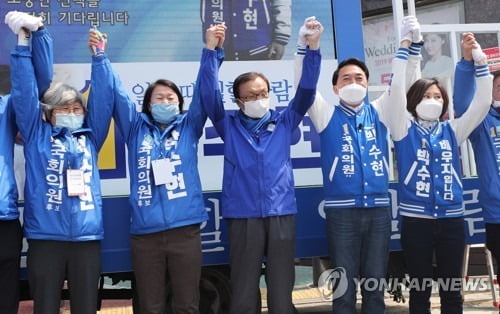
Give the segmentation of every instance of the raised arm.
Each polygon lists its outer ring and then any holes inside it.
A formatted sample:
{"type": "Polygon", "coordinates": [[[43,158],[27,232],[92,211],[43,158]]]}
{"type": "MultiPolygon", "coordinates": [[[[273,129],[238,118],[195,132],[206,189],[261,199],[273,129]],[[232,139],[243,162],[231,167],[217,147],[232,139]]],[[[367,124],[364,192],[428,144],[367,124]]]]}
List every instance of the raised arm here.
{"type": "MultiPolygon", "coordinates": [[[[110,101],[112,102],[111,108],[112,112],[112,116],[117,127],[127,142],[134,123],[140,118],[140,113],[136,109],[135,103],[131,100],[125,90],[118,74],[114,71],[108,58],[104,55],[102,56],[93,56],[96,62],[95,73],[96,74],[95,79],[97,80],[104,79],[103,86],[98,85],[91,89],[98,88],[99,90],[100,98],[102,98],[107,109],[110,101]]],[[[97,50],[93,48],[97,46],[102,46],[102,42],[94,30],[90,30],[89,43],[89,48],[93,54],[102,54],[97,50]]],[[[107,40],[106,34],[103,34],[104,44],[103,49],[105,49],[105,44],[107,40]]]]}
{"type": "Polygon", "coordinates": [[[411,77],[415,76],[415,70],[412,66],[408,71],[408,58],[411,53],[413,58],[419,58],[420,52],[421,44],[417,43],[421,40],[420,29],[420,25],[414,16],[408,16],[403,19],[401,27],[401,45],[392,62],[392,75],[388,90],[384,92],[382,96],[376,100],[372,102],[379,114],[381,122],[387,126],[394,140],[399,140],[407,134],[407,122],[408,124],[406,105],[406,92],[407,88],[406,83],[411,77]]]}
{"type": "MultiPolygon", "coordinates": [[[[16,121],[24,141],[27,142],[36,137],[36,132],[42,123],[38,89],[30,49],[26,42],[20,39],[19,44],[11,53],[11,58],[10,62],[11,68],[11,80],[12,84],[11,99],[16,117],[16,121]]],[[[24,37],[29,35],[21,31],[19,37],[24,37]]]]}
{"type": "MultiPolygon", "coordinates": [[[[297,53],[295,54],[294,75],[294,84],[297,90],[302,76],[304,60],[306,54],[306,50],[309,43],[307,37],[308,34],[312,34],[314,30],[312,29],[310,24],[308,28],[308,23],[315,20],[314,16],[305,19],[304,25],[302,25],[299,31],[299,36],[297,44],[297,53]]],[[[335,106],[328,104],[319,91],[316,92],[313,103],[308,110],[309,115],[318,133],[319,133],[325,128],[333,113],[335,106]]]]}
{"type": "Polygon", "coordinates": [[[91,128],[95,137],[97,149],[100,150],[105,140],[109,130],[114,103],[114,96],[113,92],[114,84],[114,77],[110,62],[104,52],[106,36],[101,35],[96,30],[90,30],[89,35],[88,46],[91,52],[92,56],[91,87],[88,99],[88,113],[86,119],[87,126],[91,128]],[[98,45],[102,46],[103,51],[96,54],[93,48],[98,45]]]}
{"type": "Polygon", "coordinates": [[[299,81],[294,99],[290,102],[289,107],[291,110],[299,115],[290,116],[292,124],[298,125],[311,106],[313,104],[316,92],[317,84],[319,77],[321,64],[320,43],[321,35],[323,31],[323,27],[320,22],[315,19],[311,19],[305,22],[306,34],[305,36],[308,44],[308,46],[303,62],[301,76],[299,81]]]}
{"type": "Polygon", "coordinates": [[[47,29],[44,27],[32,33],[32,59],[35,71],[36,80],[40,98],[49,87],[53,78],[53,47],[52,38],[47,29]]]}
{"type": "Polygon", "coordinates": [[[408,64],[407,63],[406,73],[405,88],[405,92],[408,92],[409,89],[414,82],[421,78],[421,70],[420,72],[422,58],[421,54],[421,50],[423,45],[422,41],[418,42],[412,42],[409,47],[408,64]]]}
{"type": "Polygon", "coordinates": [[[213,26],[208,29],[206,33],[206,46],[203,50],[196,82],[192,100],[187,114],[187,118],[190,124],[195,128],[195,132],[199,138],[202,134],[204,125],[206,121],[207,115],[201,103],[202,95],[202,91],[206,91],[213,90],[213,83],[214,81],[218,83],[217,75],[219,69],[222,64],[224,57],[223,45],[225,37],[226,26],[223,24],[221,25],[213,26]]]}
{"type": "Polygon", "coordinates": [[[222,96],[220,89],[218,73],[218,68],[222,62],[223,56],[223,52],[222,48],[225,36],[226,26],[222,24],[209,27],[206,32],[206,48],[204,48],[202,58],[199,75],[198,75],[200,90],[200,101],[203,109],[209,117],[221,138],[224,139],[225,135],[224,123],[225,117],[225,113],[222,96]]]}
{"type": "Polygon", "coordinates": [[[470,134],[482,121],[488,113],[492,100],[492,91],[493,79],[489,72],[486,56],[482,51],[478,43],[477,46],[471,51],[475,66],[475,75],[476,89],[470,106],[461,117],[451,121],[450,123],[455,132],[458,144],[460,144],[467,139],[470,134]]]}
{"type": "Polygon", "coordinates": [[[113,71],[113,95],[114,101],[113,118],[117,126],[121,133],[124,137],[127,142],[133,125],[140,117],[140,112],[137,111],[135,103],[131,100],[124,88],[121,80],[118,74],[113,71]]]}
{"type": "Polygon", "coordinates": [[[478,46],[472,33],[464,33],[461,44],[462,46],[463,58],[457,64],[455,70],[453,93],[453,103],[456,115],[461,116],[468,108],[473,98],[476,87],[474,61],[472,55],[472,50],[478,46]]]}
{"type": "Polygon", "coordinates": [[[19,34],[23,28],[31,32],[32,42],[32,58],[39,95],[40,98],[49,87],[53,77],[53,44],[51,35],[43,25],[41,17],[37,17],[23,12],[11,11],[5,15],[5,22],[15,34],[19,34]]]}

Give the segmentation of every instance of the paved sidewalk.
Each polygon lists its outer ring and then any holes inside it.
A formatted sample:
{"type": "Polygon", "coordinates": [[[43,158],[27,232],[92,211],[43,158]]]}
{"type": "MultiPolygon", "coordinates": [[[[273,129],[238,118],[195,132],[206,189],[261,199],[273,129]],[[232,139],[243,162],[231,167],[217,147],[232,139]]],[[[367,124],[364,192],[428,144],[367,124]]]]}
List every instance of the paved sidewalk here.
{"type": "MultiPolygon", "coordinates": [[[[331,312],[331,306],[329,301],[323,301],[318,290],[313,287],[304,286],[302,287],[297,287],[293,292],[294,303],[299,313],[304,314],[325,314],[331,312]]],[[[491,314],[498,314],[500,309],[493,307],[492,295],[490,290],[477,292],[467,292],[464,296],[464,313],[491,314]]],[[[131,300],[103,300],[102,309],[97,313],[104,314],[133,314],[131,300]]],[[[408,294],[405,290],[404,294],[406,303],[396,303],[389,294],[386,294],[387,314],[404,314],[408,313],[408,294]]],[[[21,302],[19,314],[28,314],[33,313],[32,303],[30,300],[21,302]]],[[[432,314],[436,314],[440,313],[439,304],[439,295],[435,293],[431,296],[432,314]]],[[[261,289],[263,302],[263,313],[268,313],[265,298],[266,289],[261,289]]],[[[69,314],[69,301],[65,301],[60,314],[69,314]]],[[[360,310],[360,305],[358,302],[358,310],[360,310]]]]}
{"type": "MultiPolygon", "coordinates": [[[[131,300],[103,300],[102,307],[101,311],[96,312],[102,314],[102,313],[109,314],[133,314],[133,312],[131,304],[131,300]]],[[[33,301],[21,301],[18,314],[33,314],[33,301]]],[[[70,314],[69,305],[69,301],[65,300],[62,305],[60,313],[63,314],[70,314]]]]}
{"type": "MultiPolygon", "coordinates": [[[[304,314],[322,314],[331,313],[331,302],[322,300],[320,293],[316,288],[303,287],[302,289],[295,289],[293,292],[294,303],[299,313],[304,314]]],[[[466,292],[464,295],[464,313],[490,314],[494,313],[499,314],[499,309],[493,306],[492,295],[490,290],[475,292],[466,292]]],[[[386,293],[385,301],[388,314],[408,314],[408,302],[409,298],[407,290],[403,294],[405,298],[405,303],[399,303],[393,300],[392,296],[386,293]]],[[[432,314],[437,314],[441,313],[440,308],[440,301],[438,293],[434,293],[431,297],[431,310],[432,314]]],[[[265,289],[261,289],[263,296],[263,313],[268,313],[265,301],[265,289]]],[[[358,302],[357,306],[358,312],[362,311],[359,301],[362,296],[358,295],[358,302]]]]}

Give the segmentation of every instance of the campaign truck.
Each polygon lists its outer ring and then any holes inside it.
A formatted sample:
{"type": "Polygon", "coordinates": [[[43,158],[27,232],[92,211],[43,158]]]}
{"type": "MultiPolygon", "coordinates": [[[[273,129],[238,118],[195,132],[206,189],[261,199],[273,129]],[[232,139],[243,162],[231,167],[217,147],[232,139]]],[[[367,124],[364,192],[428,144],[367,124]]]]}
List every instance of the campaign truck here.
{"type": "MultiPolygon", "coordinates": [[[[192,97],[203,44],[205,9],[210,6],[211,16],[223,22],[229,18],[222,7],[238,0],[183,1],[83,0],[6,0],[0,9],[0,17],[13,9],[41,16],[54,41],[54,80],[65,82],[79,89],[86,95],[90,89],[90,55],[87,47],[88,29],[95,27],[108,36],[107,54],[128,93],[140,111],[144,93],[149,84],[160,78],[170,79],[178,85],[184,97],[187,111],[192,97]]],[[[294,56],[299,27],[307,16],[315,16],[325,28],[321,41],[322,65],[318,89],[333,106],[339,102],[332,89],[331,77],[339,61],[349,57],[365,58],[361,9],[361,1],[329,0],[280,1],[280,15],[270,8],[267,14],[258,14],[251,0],[241,13],[245,33],[238,28],[228,29],[227,34],[235,42],[253,32],[258,32],[261,25],[269,33],[269,26],[280,21],[280,42],[286,46],[281,60],[267,60],[265,54],[258,60],[238,59],[233,50],[230,61],[225,61],[220,68],[220,84],[226,110],[238,110],[232,95],[232,82],[239,74],[250,71],[262,72],[270,79],[270,103],[277,111],[285,107],[294,96],[296,86],[293,82],[294,56]]],[[[130,233],[129,174],[127,168],[127,150],[122,136],[112,121],[108,137],[99,155],[105,234],[102,243],[102,264],[101,297],[106,298],[129,298],[133,296],[133,276],[130,251],[130,233]],[[130,289],[107,289],[122,280],[131,281],[130,289]]],[[[207,121],[198,148],[199,168],[208,220],[200,226],[203,252],[203,266],[200,287],[202,313],[225,313],[229,310],[230,294],[228,256],[228,235],[225,221],[221,214],[221,196],[224,144],[211,123],[207,121]]],[[[296,220],[296,260],[328,256],[323,200],[319,137],[307,115],[295,132],[291,148],[298,209],[296,220]]],[[[463,180],[468,243],[483,243],[485,230],[479,202],[477,178],[470,176],[463,180]]],[[[397,182],[391,180],[390,187],[392,227],[391,250],[400,251],[400,223],[397,205],[397,182]]],[[[4,23],[0,23],[0,66],[9,64],[9,51],[14,47],[17,39],[4,23]]],[[[395,45],[397,29],[389,29],[379,40],[392,40],[395,45]]],[[[389,74],[384,72],[374,76],[376,84],[386,81],[389,74]]],[[[27,243],[22,252],[23,281],[25,277],[27,243]]],[[[394,174],[394,161],[391,156],[389,167],[392,179],[398,176],[394,174]]],[[[393,55],[383,55],[384,63],[389,63],[393,55]]],[[[27,289],[22,297],[29,298],[27,289]]],[[[375,37],[369,40],[376,46],[375,37]]],[[[172,293],[167,289],[167,300],[172,293]]],[[[16,157],[19,162],[22,153],[16,157]]],[[[22,198],[19,205],[22,210],[22,198]]]]}

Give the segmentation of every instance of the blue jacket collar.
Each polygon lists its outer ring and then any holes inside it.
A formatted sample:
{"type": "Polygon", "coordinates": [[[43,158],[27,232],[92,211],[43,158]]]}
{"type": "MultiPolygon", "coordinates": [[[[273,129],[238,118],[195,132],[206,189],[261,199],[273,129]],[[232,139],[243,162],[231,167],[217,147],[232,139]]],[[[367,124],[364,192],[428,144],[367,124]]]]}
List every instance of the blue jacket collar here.
{"type": "Polygon", "coordinates": [[[490,114],[495,117],[498,118],[500,118],[500,112],[498,112],[495,108],[491,107],[489,113],[490,114]]]}
{"type": "Polygon", "coordinates": [[[152,129],[157,129],[163,135],[168,134],[180,124],[185,117],[187,115],[184,113],[178,114],[175,120],[167,126],[165,130],[162,130],[147,114],[143,113],[141,113],[141,118],[147,123],[151,130],[152,129]]]}

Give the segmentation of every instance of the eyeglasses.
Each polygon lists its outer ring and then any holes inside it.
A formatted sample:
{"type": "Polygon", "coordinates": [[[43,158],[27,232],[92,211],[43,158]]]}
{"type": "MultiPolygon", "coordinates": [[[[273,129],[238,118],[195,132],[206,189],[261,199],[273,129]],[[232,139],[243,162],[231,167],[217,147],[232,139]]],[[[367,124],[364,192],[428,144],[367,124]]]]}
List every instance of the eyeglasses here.
{"type": "Polygon", "coordinates": [[[267,91],[257,94],[252,94],[245,96],[240,97],[241,100],[244,101],[254,101],[260,99],[264,99],[269,97],[269,93],[267,91]]]}
{"type": "Polygon", "coordinates": [[[83,114],[84,112],[84,108],[82,107],[75,107],[71,108],[65,107],[59,107],[61,108],[56,108],[52,111],[55,113],[68,114],[72,113],[75,114],[83,114]]]}

